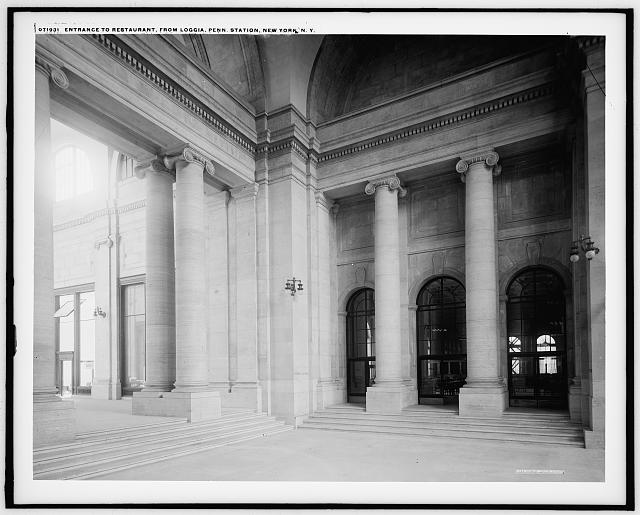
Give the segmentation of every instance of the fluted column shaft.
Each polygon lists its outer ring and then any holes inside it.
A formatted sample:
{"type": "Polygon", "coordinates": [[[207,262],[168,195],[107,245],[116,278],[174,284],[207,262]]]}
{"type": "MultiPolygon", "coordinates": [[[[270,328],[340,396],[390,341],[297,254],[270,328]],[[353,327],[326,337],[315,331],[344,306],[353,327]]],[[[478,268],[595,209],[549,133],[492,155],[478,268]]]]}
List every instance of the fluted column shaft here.
{"type": "Polygon", "coordinates": [[[176,363],[175,308],[175,274],[173,210],[173,174],[158,161],[154,162],[145,172],[146,180],[146,281],[145,290],[146,312],[146,373],[145,390],[154,391],[171,391],[175,378],[176,363]]]}
{"type": "Polygon", "coordinates": [[[457,168],[466,184],[465,215],[465,253],[466,287],[467,374],[467,385],[495,385],[499,383],[498,349],[496,340],[498,319],[497,308],[497,288],[493,181],[494,174],[499,173],[498,156],[494,151],[459,161],[457,168]]]}
{"type": "Polygon", "coordinates": [[[55,328],[53,315],[55,310],[53,267],[53,201],[55,189],[54,174],[51,155],[49,70],[44,65],[37,65],[35,76],[35,166],[34,189],[34,338],[33,381],[34,400],[40,396],[50,396],[56,394],[55,375],[55,328]]]}
{"type": "Polygon", "coordinates": [[[205,252],[203,163],[195,160],[180,159],[176,163],[176,194],[175,217],[176,245],[176,372],[175,391],[194,391],[206,388],[208,383],[208,365],[206,333],[206,309],[207,303],[205,281],[205,252]]]}
{"type": "Polygon", "coordinates": [[[402,379],[400,304],[399,236],[398,219],[398,191],[404,192],[397,177],[392,177],[370,182],[365,191],[368,195],[375,194],[375,229],[374,233],[375,285],[376,292],[375,299],[376,366],[376,385],[383,385],[387,383],[400,383],[402,379]]]}

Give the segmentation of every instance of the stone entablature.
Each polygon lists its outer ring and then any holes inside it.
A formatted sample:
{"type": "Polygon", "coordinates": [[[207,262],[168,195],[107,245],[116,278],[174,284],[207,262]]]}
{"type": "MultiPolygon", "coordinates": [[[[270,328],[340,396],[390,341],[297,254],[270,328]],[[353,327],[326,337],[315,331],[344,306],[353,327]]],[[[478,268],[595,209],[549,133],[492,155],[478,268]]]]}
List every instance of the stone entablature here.
{"type": "Polygon", "coordinates": [[[112,37],[99,34],[95,34],[90,36],[113,55],[123,61],[133,70],[144,77],[180,103],[185,107],[204,120],[218,132],[248,152],[254,153],[256,145],[249,139],[227,123],[207,106],[173,80],[168,77],[156,67],[135,53],[122,43],[112,37]]]}
{"type": "Polygon", "coordinates": [[[423,133],[430,132],[456,124],[463,123],[482,116],[492,114],[500,110],[549,96],[554,92],[553,84],[549,83],[523,92],[498,99],[497,100],[445,115],[433,119],[361,142],[353,144],[321,154],[318,158],[319,164],[353,155],[371,148],[391,143],[423,133]]]}

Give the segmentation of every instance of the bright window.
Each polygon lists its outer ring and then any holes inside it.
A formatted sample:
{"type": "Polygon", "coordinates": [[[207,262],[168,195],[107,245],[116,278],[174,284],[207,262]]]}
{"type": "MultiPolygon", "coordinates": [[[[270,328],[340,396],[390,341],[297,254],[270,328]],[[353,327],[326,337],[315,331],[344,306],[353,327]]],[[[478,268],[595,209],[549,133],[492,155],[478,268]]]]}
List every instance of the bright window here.
{"type": "Polygon", "coordinates": [[[72,146],[61,148],[55,155],[56,201],[60,201],[72,198],[78,195],[92,191],[94,187],[93,175],[88,156],[82,149],[72,146]]]}

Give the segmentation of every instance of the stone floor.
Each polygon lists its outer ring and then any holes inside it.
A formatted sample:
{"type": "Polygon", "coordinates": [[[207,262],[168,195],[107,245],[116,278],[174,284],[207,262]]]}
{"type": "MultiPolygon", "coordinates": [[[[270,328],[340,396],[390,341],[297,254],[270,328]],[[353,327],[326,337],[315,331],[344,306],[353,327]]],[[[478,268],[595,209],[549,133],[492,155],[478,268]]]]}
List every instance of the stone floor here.
{"type": "MultiPolygon", "coordinates": [[[[266,437],[104,475],[96,479],[128,480],[243,481],[440,481],[506,481],[523,482],[540,481],[549,482],[604,481],[604,451],[568,447],[404,436],[302,429],[266,437]]],[[[129,425],[141,425],[168,419],[159,417],[133,417],[130,413],[130,400],[114,401],[96,401],[89,398],[75,397],[78,431],[84,431],[129,425]]]]}

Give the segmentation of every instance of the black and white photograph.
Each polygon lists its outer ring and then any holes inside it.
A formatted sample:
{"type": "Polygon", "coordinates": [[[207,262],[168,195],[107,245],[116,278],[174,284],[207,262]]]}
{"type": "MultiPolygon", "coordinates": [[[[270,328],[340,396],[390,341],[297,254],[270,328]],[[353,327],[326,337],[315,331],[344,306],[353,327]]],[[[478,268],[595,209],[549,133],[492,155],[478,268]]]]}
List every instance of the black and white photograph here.
{"type": "Polygon", "coordinates": [[[630,413],[632,336],[627,334],[625,238],[630,163],[627,94],[629,12],[370,11],[366,12],[106,10],[13,11],[11,177],[15,355],[9,362],[13,487],[15,505],[148,504],[451,505],[629,506],[630,413]]]}

